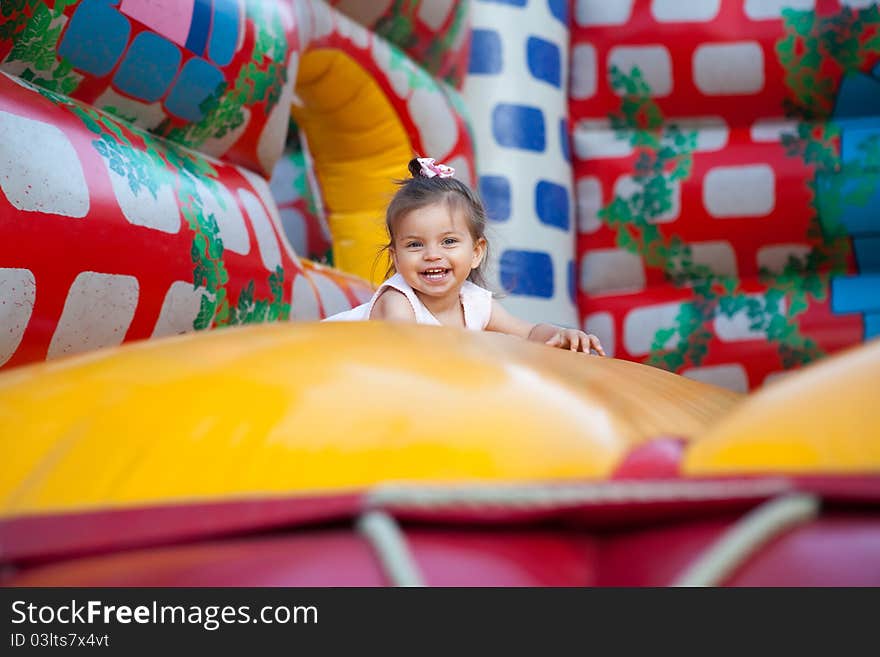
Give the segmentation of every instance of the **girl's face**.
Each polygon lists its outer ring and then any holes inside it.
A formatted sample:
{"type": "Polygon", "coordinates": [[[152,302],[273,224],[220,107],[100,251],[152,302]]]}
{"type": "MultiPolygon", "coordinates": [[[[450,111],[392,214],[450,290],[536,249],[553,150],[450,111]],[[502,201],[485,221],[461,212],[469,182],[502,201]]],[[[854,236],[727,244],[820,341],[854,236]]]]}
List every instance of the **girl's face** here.
{"type": "Polygon", "coordinates": [[[414,290],[426,295],[439,298],[456,295],[474,267],[480,266],[485,250],[486,240],[481,238],[475,242],[468,228],[468,222],[463,210],[443,203],[437,203],[413,211],[403,216],[396,227],[391,255],[396,270],[414,290]]]}

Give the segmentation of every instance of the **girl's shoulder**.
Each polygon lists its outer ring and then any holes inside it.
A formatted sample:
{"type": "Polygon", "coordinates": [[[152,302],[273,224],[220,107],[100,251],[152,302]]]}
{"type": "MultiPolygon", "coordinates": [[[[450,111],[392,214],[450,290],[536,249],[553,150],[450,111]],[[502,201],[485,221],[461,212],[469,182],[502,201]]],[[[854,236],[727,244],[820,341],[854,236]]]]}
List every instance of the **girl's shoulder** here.
{"type": "Polygon", "coordinates": [[[416,319],[415,315],[415,311],[410,301],[404,292],[392,286],[384,286],[377,293],[375,301],[373,301],[369,318],[374,319],[414,321],[416,319]]]}

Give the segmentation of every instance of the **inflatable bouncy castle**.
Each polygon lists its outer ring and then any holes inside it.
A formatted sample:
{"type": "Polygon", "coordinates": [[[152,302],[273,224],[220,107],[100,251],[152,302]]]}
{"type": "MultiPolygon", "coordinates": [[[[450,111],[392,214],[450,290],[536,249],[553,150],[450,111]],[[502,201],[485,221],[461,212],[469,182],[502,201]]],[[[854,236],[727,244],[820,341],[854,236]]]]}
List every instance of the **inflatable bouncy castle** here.
{"type": "Polygon", "coordinates": [[[880,223],[880,6],[870,0],[514,0],[350,2],[346,0],[183,0],[157,5],[142,0],[19,0],[0,10],[0,491],[0,583],[25,586],[380,585],[879,585],[880,569],[880,328],[880,223]],[[503,304],[521,317],[583,328],[600,336],[611,358],[586,357],[500,335],[414,325],[316,322],[367,300],[383,274],[384,208],[414,153],[446,162],[484,198],[491,220],[492,277],[503,304]]]}

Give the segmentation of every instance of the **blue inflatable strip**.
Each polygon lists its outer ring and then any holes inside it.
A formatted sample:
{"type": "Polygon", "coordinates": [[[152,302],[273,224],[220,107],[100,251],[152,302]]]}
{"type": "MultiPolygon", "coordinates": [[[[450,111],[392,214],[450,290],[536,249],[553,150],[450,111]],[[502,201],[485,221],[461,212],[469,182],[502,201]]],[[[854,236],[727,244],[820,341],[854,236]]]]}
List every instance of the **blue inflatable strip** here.
{"type": "Polygon", "coordinates": [[[214,0],[214,9],[213,24],[211,30],[209,49],[209,56],[212,61],[222,67],[227,65],[232,60],[238,39],[239,29],[239,17],[238,4],[233,0],[214,0]]]}
{"type": "Polygon", "coordinates": [[[513,6],[519,7],[523,7],[527,5],[528,0],[481,0],[482,2],[489,3],[503,4],[513,6]]]}
{"type": "Polygon", "coordinates": [[[880,313],[869,313],[864,316],[864,339],[867,340],[880,336],[880,313]]]}
{"type": "Polygon", "coordinates": [[[212,0],[195,0],[190,29],[185,46],[190,51],[200,56],[204,54],[211,22],[212,5],[212,0]]]}
{"type": "Polygon", "coordinates": [[[514,294],[544,298],[552,298],[554,291],[552,260],[549,253],[519,250],[508,250],[503,252],[500,261],[500,276],[502,287],[510,293],[514,294]]]}
{"type": "Polygon", "coordinates": [[[831,282],[831,306],[834,313],[838,314],[858,312],[869,313],[880,312],[880,273],[876,274],[863,274],[855,276],[843,276],[833,278],[831,282]]]}
{"type": "Polygon", "coordinates": [[[872,116],[880,115],[880,80],[868,75],[858,72],[853,72],[844,76],[840,85],[835,104],[833,115],[834,119],[841,118],[872,116]]]}
{"type": "Polygon", "coordinates": [[[880,235],[876,236],[864,237],[857,237],[852,240],[855,252],[857,265],[860,273],[880,273],[880,235]]]}

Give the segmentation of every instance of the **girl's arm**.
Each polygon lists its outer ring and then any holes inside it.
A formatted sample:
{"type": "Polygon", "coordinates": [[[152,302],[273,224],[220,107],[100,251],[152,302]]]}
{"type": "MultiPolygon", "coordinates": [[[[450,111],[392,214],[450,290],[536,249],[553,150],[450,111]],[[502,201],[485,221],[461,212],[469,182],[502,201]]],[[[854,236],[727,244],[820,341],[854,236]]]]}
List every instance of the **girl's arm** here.
{"type": "Polygon", "coordinates": [[[603,356],[606,355],[597,336],[574,329],[567,329],[544,323],[533,324],[517,318],[506,311],[497,300],[493,299],[491,315],[486,330],[494,331],[517,336],[529,340],[572,351],[579,351],[589,354],[591,349],[603,356]]]}
{"type": "Polygon", "coordinates": [[[528,340],[531,331],[541,325],[533,324],[520,319],[512,315],[504,309],[497,300],[492,299],[492,304],[490,318],[486,326],[486,330],[498,332],[517,336],[528,340]]]}

